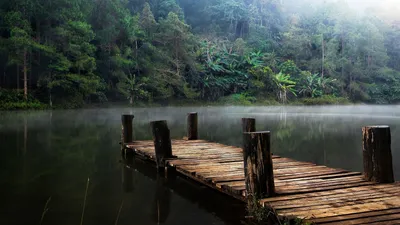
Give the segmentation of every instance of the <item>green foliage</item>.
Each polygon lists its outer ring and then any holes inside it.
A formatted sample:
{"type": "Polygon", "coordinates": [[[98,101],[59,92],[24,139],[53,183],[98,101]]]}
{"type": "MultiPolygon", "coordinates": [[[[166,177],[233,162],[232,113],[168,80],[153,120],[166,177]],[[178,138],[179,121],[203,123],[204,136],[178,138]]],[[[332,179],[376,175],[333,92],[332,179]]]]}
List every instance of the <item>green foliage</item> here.
{"type": "Polygon", "coordinates": [[[52,106],[67,107],[80,107],[85,104],[109,101],[122,101],[134,104],[141,102],[160,102],[177,100],[224,101],[249,104],[255,102],[245,98],[266,99],[275,96],[282,103],[287,103],[289,99],[295,102],[310,102],[309,97],[323,103],[326,95],[332,95],[348,99],[354,102],[381,103],[396,103],[400,101],[400,68],[397,63],[400,58],[399,40],[400,26],[393,21],[381,22],[380,17],[373,12],[366,14],[355,13],[352,9],[341,3],[313,4],[311,8],[306,2],[267,0],[242,1],[238,0],[206,0],[202,1],[186,0],[155,0],[147,1],[125,0],[100,0],[96,1],[72,0],[56,0],[41,2],[28,0],[7,1],[0,5],[0,50],[1,73],[0,86],[7,89],[24,88],[35,93],[34,97],[52,106]],[[247,92],[246,98],[238,97],[247,92]]]}
{"type": "Polygon", "coordinates": [[[323,95],[323,96],[315,98],[305,98],[301,100],[301,104],[308,105],[345,105],[350,103],[350,102],[347,98],[341,97],[337,97],[330,95],[323,95]]]}
{"type": "Polygon", "coordinates": [[[251,105],[257,101],[257,99],[256,98],[251,96],[246,93],[243,93],[239,94],[235,94],[221,98],[219,101],[221,104],[228,105],[238,105],[247,106],[251,105]]]}
{"type": "Polygon", "coordinates": [[[318,74],[306,74],[301,81],[301,86],[299,92],[301,94],[306,97],[312,97],[310,98],[320,97],[325,94],[330,90],[332,90],[333,86],[331,85],[337,80],[335,79],[328,78],[326,77],[322,77],[318,74]]]}
{"type": "Polygon", "coordinates": [[[294,62],[295,61],[289,60],[283,63],[279,66],[279,69],[283,74],[287,74],[291,76],[291,77],[298,78],[300,77],[301,71],[294,62]]]}
{"type": "Polygon", "coordinates": [[[277,87],[278,91],[278,98],[282,103],[286,103],[287,101],[287,97],[288,93],[291,93],[296,96],[295,90],[296,82],[292,80],[291,81],[291,76],[287,74],[283,74],[282,71],[274,76],[274,81],[277,87]]]}
{"type": "Polygon", "coordinates": [[[31,95],[28,95],[28,99],[26,101],[24,98],[24,93],[21,91],[0,89],[0,110],[29,110],[31,109],[36,110],[45,109],[48,107],[37,100],[31,95]]]}

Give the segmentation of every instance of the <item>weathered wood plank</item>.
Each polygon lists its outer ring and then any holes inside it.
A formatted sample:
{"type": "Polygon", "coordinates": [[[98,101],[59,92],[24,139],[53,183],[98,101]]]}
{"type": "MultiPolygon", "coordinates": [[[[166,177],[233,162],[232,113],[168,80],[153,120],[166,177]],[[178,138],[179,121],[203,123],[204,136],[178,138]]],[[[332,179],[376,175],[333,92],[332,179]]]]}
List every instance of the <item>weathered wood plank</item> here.
{"type": "Polygon", "coordinates": [[[400,219],[400,208],[396,208],[398,209],[393,209],[376,211],[364,213],[359,213],[347,215],[331,217],[328,217],[319,219],[315,219],[314,222],[320,224],[329,225],[338,224],[336,225],[357,224],[364,224],[372,222],[380,222],[389,221],[393,219],[400,219]]]}
{"type": "MultiPolygon", "coordinates": [[[[275,185],[278,196],[262,199],[260,203],[274,208],[281,216],[294,216],[308,219],[319,224],[399,224],[400,216],[400,183],[388,184],[379,184],[364,180],[360,172],[350,172],[342,169],[332,168],[307,162],[301,162],[288,158],[272,155],[272,159],[275,185]]],[[[166,159],[166,165],[174,168],[180,173],[194,180],[238,199],[244,200],[246,187],[245,183],[243,153],[242,148],[199,140],[190,141],[186,140],[171,140],[173,153],[179,158],[173,159],[166,159]]],[[[135,141],[124,146],[136,150],[133,152],[155,162],[154,144],[152,141],[135,141]]]]}

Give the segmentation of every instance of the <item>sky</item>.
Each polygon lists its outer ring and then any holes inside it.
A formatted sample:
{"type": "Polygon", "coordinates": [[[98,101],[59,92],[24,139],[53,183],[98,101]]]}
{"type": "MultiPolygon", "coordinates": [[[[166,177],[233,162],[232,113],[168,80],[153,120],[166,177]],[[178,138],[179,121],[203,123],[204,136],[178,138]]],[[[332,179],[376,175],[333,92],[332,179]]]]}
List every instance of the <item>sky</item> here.
{"type": "MultiPolygon", "coordinates": [[[[372,8],[373,9],[378,12],[378,13],[382,18],[390,20],[400,20],[400,0],[343,0],[348,3],[350,7],[356,10],[361,13],[364,12],[368,12],[368,10],[372,8]]],[[[326,0],[329,1],[335,2],[339,0],[326,0]]]]}
{"type": "Polygon", "coordinates": [[[366,10],[364,9],[373,8],[379,12],[379,15],[386,19],[389,19],[400,20],[400,0],[347,0],[349,4],[352,8],[366,10]]]}
{"type": "Polygon", "coordinates": [[[386,10],[392,9],[394,8],[398,8],[398,5],[400,5],[400,0],[346,0],[348,3],[352,8],[361,9],[365,9],[371,7],[377,7],[382,8],[386,10]]]}

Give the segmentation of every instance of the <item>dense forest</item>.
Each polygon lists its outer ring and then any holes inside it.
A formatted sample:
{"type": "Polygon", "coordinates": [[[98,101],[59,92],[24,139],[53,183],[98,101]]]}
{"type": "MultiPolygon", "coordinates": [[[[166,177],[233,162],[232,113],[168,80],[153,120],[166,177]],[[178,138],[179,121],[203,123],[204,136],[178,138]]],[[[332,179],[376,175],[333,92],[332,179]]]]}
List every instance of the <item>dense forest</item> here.
{"type": "Polygon", "coordinates": [[[43,106],[73,108],[89,104],[109,102],[144,103],[168,103],[174,101],[246,103],[275,101],[282,103],[297,102],[312,103],[347,100],[354,102],[377,103],[395,103],[400,101],[400,20],[381,10],[378,6],[358,10],[343,1],[250,0],[16,0],[0,0],[0,108],[18,108],[43,106]]]}

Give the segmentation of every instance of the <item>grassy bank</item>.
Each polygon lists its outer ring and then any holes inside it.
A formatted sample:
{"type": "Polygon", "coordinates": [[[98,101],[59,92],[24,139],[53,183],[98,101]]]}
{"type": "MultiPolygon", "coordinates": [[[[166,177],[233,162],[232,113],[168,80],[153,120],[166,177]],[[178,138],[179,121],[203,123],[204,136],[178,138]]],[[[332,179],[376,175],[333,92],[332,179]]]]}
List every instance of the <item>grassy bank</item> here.
{"type": "MultiPolygon", "coordinates": [[[[277,101],[272,97],[255,97],[244,94],[233,94],[235,95],[226,96],[214,101],[207,101],[195,99],[170,99],[161,101],[147,102],[143,102],[139,101],[134,103],[133,107],[137,108],[152,107],[175,106],[179,107],[190,106],[196,107],[207,106],[268,106],[291,105],[341,105],[352,104],[349,100],[345,98],[330,96],[324,96],[316,98],[305,98],[297,99],[294,101],[290,101],[285,104],[283,104],[277,101]]],[[[48,105],[43,103],[29,95],[27,100],[25,100],[21,91],[9,90],[0,89],[0,110],[36,110],[51,109],[48,105]]],[[[131,105],[126,102],[104,102],[106,103],[88,104],[78,107],[81,108],[100,108],[123,107],[130,107],[131,105]]],[[[70,108],[69,105],[57,105],[51,108],[54,109],[66,109],[70,108]]]]}
{"type": "Polygon", "coordinates": [[[41,103],[41,102],[30,95],[28,95],[28,99],[24,99],[24,95],[22,91],[0,89],[0,110],[39,110],[46,109],[49,107],[45,104],[41,103]]]}

